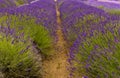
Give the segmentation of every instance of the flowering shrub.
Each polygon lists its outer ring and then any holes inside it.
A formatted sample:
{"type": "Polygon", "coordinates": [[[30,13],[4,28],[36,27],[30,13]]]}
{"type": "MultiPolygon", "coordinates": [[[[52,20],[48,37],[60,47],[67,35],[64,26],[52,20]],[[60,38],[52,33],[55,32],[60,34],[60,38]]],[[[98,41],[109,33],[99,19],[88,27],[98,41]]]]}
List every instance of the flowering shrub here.
{"type": "Polygon", "coordinates": [[[15,30],[8,27],[0,27],[1,28],[0,31],[0,72],[2,72],[2,74],[3,74],[5,78],[12,78],[10,77],[17,78],[27,78],[25,77],[34,78],[32,77],[37,78],[39,78],[40,74],[39,71],[39,67],[37,65],[35,60],[33,56],[33,53],[30,48],[31,48],[31,42],[30,44],[29,40],[25,40],[23,39],[23,35],[19,35],[15,34],[15,30]]]}

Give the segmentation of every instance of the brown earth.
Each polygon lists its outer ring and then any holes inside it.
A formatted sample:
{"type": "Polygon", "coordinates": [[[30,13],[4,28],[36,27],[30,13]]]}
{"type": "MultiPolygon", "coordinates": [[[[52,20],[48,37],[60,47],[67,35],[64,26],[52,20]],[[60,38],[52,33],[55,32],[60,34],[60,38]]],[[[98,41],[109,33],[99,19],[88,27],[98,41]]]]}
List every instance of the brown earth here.
{"type": "Polygon", "coordinates": [[[58,29],[56,31],[56,35],[57,33],[58,40],[55,45],[55,50],[56,48],[55,53],[55,54],[50,57],[52,58],[48,60],[44,60],[43,63],[43,67],[44,73],[43,78],[68,78],[69,74],[69,71],[67,69],[69,66],[69,64],[67,60],[69,57],[67,54],[69,51],[66,45],[67,45],[66,40],[65,42],[64,36],[62,30],[62,28],[60,16],[60,12],[57,5],[56,6],[56,13],[57,17],[58,29]]]}

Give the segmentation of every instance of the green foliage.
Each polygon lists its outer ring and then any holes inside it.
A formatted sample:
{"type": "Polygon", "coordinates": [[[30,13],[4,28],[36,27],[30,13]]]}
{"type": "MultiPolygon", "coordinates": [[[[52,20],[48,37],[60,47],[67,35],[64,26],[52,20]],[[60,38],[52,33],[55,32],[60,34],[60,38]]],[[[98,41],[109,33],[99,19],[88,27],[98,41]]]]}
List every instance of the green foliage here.
{"type": "Polygon", "coordinates": [[[12,78],[10,77],[15,78],[39,78],[40,74],[38,74],[38,70],[39,70],[33,57],[33,52],[31,52],[30,45],[29,41],[28,41],[25,43],[18,40],[15,41],[17,42],[12,43],[12,42],[14,38],[12,37],[6,37],[2,35],[0,35],[0,70],[3,74],[5,78],[12,78]]]}
{"type": "Polygon", "coordinates": [[[53,49],[52,45],[53,46],[52,40],[53,41],[49,34],[49,33],[46,28],[45,28],[41,25],[36,24],[35,19],[34,17],[30,17],[25,15],[24,16],[18,15],[19,16],[13,15],[6,16],[8,15],[4,16],[3,15],[0,19],[0,23],[2,23],[2,26],[6,26],[7,25],[6,21],[8,21],[8,22],[11,27],[16,29],[18,33],[24,32],[26,38],[29,37],[30,37],[35,45],[37,45],[37,46],[41,51],[44,55],[49,55],[53,53],[52,49],[53,49]]]}
{"type": "Polygon", "coordinates": [[[107,8],[103,6],[98,6],[97,8],[101,9],[106,10],[107,8]]]}
{"type": "Polygon", "coordinates": [[[120,10],[112,9],[113,10],[108,10],[107,12],[114,15],[120,15],[120,10]]]}
{"type": "Polygon", "coordinates": [[[24,4],[25,4],[25,0],[16,0],[14,1],[17,6],[24,4]]]}

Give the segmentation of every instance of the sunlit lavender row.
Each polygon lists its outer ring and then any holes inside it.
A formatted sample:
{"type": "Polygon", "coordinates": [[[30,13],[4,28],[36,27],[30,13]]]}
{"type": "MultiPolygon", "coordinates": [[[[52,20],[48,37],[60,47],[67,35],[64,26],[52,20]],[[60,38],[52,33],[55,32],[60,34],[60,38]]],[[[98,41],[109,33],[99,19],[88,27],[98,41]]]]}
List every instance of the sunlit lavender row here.
{"type": "MultiPolygon", "coordinates": [[[[61,6],[61,11],[62,15],[61,17],[63,21],[63,30],[66,38],[70,46],[70,58],[67,60],[70,62],[71,66],[70,72],[71,70],[70,76],[73,78],[81,77],[88,78],[119,78],[120,76],[120,74],[119,69],[120,65],[119,60],[120,62],[119,55],[119,41],[120,21],[120,15],[119,10],[117,14],[115,13],[117,12],[109,13],[107,10],[107,12],[101,9],[86,5],[81,2],[79,3],[72,0],[71,1],[69,0],[69,2],[65,1],[63,1],[63,3],[61,6]],[[69,7],[66,6],[70,5],[69,6],[69,7]]],[[[111,6],[110,10],[112,8],[111,6]]]]}

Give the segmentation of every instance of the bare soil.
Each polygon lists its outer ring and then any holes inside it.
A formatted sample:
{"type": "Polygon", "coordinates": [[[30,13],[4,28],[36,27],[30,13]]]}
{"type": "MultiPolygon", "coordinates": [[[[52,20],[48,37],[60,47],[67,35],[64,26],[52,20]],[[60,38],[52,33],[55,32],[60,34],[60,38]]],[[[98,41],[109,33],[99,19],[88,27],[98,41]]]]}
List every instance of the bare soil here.
{"type": "Polygon", "coordinates": [[[68,68],[69,66],[69,64],[67,60],[69,57],[67,54],[69,51],[66,45],[67,45],[66,40],[65,42],[64,36],[62,30],[61,21],[60,17],[60,13],[57,6],[56,7],[56,12],[57,16],[58,28],[56,31],[57,36],[58,40],[55,45],[55,50],[56,48],[55,53],[55,54],[50,57],[52,58],[48,60],[44,60],[43,63],[43,67],[44,73],[43,78],[68,78],[69,74],[68,68]]]}

